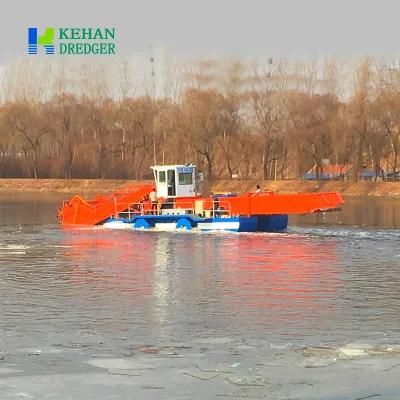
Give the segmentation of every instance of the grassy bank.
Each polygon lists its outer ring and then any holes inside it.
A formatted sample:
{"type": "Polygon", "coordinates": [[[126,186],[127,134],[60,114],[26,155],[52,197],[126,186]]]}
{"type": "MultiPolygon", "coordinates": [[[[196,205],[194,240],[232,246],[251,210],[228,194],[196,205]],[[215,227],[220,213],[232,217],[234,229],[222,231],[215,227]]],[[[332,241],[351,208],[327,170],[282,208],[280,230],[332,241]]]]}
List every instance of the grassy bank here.
{"type": "MultiPolygon", "coordinates": [[[[325,191],[338,191],[347,196],[373,196],[400,197],[400,182],[361,182],[357,183],[349,182],[337,182],[333,181],[317,183],[318,182],[305,182],[298,180],[276,181],[255,181],[219,180],[212,183],[210,187],[213,192],[237,192],[254,191],[258,182],[264,190],[269,190],[283,193],[325,191]]],[[[141,183],[136,181],[120,180],[71,179],[73,180],[55,179],[0,179],[0,192],[42,192],[79,193],[105,193],[113,191],[122,186],[141,183]]]]}

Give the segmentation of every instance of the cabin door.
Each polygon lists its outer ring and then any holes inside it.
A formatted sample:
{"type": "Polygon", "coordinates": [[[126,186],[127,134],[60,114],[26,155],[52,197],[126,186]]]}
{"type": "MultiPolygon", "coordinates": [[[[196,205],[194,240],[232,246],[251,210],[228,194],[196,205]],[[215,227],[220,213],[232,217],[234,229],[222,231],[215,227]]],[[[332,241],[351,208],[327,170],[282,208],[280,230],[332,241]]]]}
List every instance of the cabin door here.
{"type": "Polygon", "coordinates": [[[168,197],[176,196],[176,187],[175,170],[168,170],[167,173],[168,194],[168,197]]]}

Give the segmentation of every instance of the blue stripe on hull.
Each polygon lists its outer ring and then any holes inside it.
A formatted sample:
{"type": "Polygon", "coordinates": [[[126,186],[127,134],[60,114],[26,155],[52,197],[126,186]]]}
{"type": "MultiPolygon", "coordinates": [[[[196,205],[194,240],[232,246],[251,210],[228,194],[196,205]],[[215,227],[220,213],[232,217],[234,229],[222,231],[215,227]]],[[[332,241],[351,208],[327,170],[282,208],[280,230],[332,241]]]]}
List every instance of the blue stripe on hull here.
{"type": "Polygon", "coordinates": [[[248,217],[234,217],[222,218],[218,217],[210,218],[202,218],[192,215],[143,215],[134,217],[130,219],[109,219],[106,223],[107,227],[123,228],[123,224],[128,224],[127,228],[134,229],[150,229],[154,228],[161,229],[165,228],[169,230],[190,230],[195,229],[203,231],[219,231],[246,232],[271,232],[282,231],[287,228],[288,219],[287,215],[252,216],[248,217]]]}

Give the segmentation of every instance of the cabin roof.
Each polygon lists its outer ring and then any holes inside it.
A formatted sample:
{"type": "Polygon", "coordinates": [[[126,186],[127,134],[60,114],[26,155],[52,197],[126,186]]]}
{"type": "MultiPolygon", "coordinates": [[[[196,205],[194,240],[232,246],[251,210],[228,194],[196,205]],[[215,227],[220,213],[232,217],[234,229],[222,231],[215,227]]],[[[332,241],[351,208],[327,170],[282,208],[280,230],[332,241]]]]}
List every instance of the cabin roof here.
{"type": "Polygon", "coordinates": [[[150,168],[153,170],[168,170],[180,168],[191,167],[196,167],[195,165],[191,164],[176,164],[174,165],[161,165],[151,166],[150,168]]]}

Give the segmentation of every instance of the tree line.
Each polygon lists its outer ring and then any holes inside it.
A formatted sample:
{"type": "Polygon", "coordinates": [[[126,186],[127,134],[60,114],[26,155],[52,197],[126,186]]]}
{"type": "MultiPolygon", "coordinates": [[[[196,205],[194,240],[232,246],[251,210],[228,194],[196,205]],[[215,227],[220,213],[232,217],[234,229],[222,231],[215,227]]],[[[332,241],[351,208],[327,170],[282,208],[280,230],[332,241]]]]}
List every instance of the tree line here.
{"type": "MultiPolygon", "coordinates": [[[[396,172],[399,168],[400,136],[400,68],[393,64],[381,64],[369,58],[362,58],[345,69],[338,61],[291,63],[269,59],[262,62],[207,60],[192,62],[182,67],[175,63],[164,63],[162,72],[152,70],[143,90],[135,90],[131,68],[126,59],[120,62],[117,79],[112,79],[120,94],[105,89],[111,78],[105,74],[88,72],[91,66],[74,66],[72,75],[84,76],[85,80],[74,86],[65,76],[65,71],[58,71],[51,90],[44,95],[35,84],[32,67],[21,74],[21,67],[11,66],[5,71],[2,84],[2,102],[0,106],[0,177],[47,178],[104,178],[142,179],[151,177],[149,166],[155,164],[195,163],[211,179],[298,179],[314,165],[318,176],[326,159],[332,164],[353,165],[354,177],[367,168],[379,175],[382,170],[396,172]]],[[[136,78],[142,74],[136,70],[136,78]]]]}

